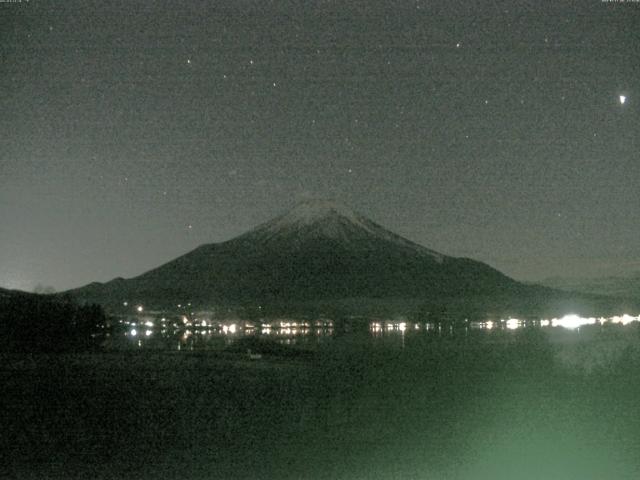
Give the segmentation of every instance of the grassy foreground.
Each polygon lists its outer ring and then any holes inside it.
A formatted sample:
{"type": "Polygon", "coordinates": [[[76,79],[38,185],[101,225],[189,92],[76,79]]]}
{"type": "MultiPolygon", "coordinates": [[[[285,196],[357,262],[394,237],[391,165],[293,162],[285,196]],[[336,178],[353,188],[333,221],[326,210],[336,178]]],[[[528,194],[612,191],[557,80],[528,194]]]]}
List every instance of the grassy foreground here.
{"type": "Polygon", "coordinates": [[[640,338],[636,327],[585,330],[552,340],[539,331],[510,334],[500,332],[445,339],[418,334],[406,337],[405,348],[356,336],[340,338],[324,346],[313,356],[301,358],[266,358],[250,362],[243,354],[129,352],[93,354],[3,355],[0,371],[1,390],[0,478],[281,479],[640,479],[640,338]]]}

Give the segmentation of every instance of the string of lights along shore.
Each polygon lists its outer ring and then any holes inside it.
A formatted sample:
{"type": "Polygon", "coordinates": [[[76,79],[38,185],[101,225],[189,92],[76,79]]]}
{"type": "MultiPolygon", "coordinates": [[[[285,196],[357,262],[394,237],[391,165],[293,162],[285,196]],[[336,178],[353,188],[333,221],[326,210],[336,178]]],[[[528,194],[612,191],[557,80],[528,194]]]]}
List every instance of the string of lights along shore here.
{"type": "Polygon", "coordinates": [[[637,60],[640,4],[633,2],[422,1],[335,1],[98,2],[45,0],[0,3],[2,57],[0,109],[0,288],[59,292],[95,281],[134,277],[202,245],[227,241],[305,201],[318,198],[338,201],[403,237],[445,255],[481,260],[516,280],[535,281],[559,276],[582,277],[627,275],[640,269],[640,196],[636,195],[640,170],[638,137],[640,64],[637,60]]]}

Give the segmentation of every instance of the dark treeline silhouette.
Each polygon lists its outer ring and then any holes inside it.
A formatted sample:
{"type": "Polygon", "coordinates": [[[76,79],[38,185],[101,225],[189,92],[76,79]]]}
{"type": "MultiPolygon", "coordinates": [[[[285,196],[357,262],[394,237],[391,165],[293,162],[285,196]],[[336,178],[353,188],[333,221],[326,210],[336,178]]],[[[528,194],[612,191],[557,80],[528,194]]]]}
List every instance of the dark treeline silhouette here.
{"type": "Polygon", "coordinates": [[[0,295],[0,351],[33,352],[56,352],[85,351],[97,347],[105,332],[106,318],[103,309],[97,305],[79,305],[68,296],[59,296],[30,294],[19,292],[11,292],[11,294],[0,295]]]}

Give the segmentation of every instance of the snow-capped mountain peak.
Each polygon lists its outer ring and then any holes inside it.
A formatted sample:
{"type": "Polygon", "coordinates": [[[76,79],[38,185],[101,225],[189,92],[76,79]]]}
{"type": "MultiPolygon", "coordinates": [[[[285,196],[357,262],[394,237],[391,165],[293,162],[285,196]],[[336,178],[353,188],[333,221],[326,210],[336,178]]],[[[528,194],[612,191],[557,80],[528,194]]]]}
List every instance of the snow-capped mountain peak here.
{"type": "Polygon", "coordinates": [[[302,226],[309,225],[328,220],[326,219],[339,217],[348,222],[366,228],[365,221],[363,217],[347,207],[336,202],[325,200],[313,200],[300,203],[291,210],[270,222],[271,227],[276,228],[284,228],[294,226],[302,226]]]}
{"type": "Polygon", "coordinates": [[[258,227],[247,234],[248,237],[264,242],[270,243],[284,237],[293,237],[300,241],[305,239],[323,237],[350,243],[368,241],[380,241],[389,242],[420,254],[430,256],[440,263],[444,259],[443,255],[407,240],[391,232],[360,214],[339,203],[327,200],[314,200],[301,203],[288,212],[258,227]]]}

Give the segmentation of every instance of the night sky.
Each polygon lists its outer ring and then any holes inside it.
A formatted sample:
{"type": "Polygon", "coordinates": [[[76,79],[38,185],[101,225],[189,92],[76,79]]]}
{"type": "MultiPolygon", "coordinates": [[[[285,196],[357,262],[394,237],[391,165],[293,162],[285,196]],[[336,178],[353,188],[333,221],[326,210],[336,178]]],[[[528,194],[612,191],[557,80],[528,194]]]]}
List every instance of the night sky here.
{"type": "Polygon", "coordinates": [[[309,198],[328,198],[343,203],[407,238],[446,254],[482,260],[518,279],[619,274],[640,270],[640,2],[438,1],[316,1],[106,2],[33,0],[0,5],[0,287],[33,290],[38,284],[61,290],[93,282],[138,275],[202,244],[227,240],[309,198]]]}

